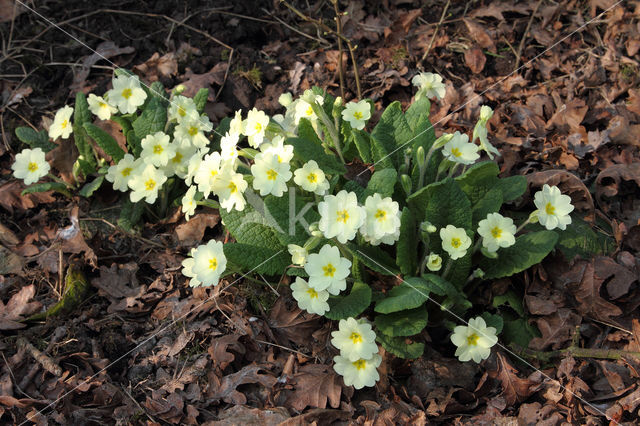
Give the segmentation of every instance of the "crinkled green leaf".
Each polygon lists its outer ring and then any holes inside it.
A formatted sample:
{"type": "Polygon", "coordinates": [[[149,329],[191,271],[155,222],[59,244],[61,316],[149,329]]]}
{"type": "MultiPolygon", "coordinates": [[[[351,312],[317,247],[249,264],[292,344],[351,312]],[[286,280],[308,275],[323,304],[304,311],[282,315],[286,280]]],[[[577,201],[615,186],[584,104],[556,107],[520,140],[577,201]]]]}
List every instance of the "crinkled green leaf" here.
{"type": "Polygon", "coordinates": [[[413,309],[400,311],[388,314],[380,314],[375,317],[375,325],[377,329],[386,335],[394,337],[403,336],[410,336],[420,333],[428,323],[428,310],[423,306],[413,309]]]}
{"type": "Polygon", "coordinates": [[[96,190],[100,188],[100,187],[104,181],[105,177],[104,175],[100,175],[97,177],[92,181],[88,183],[87,183],[80,189],[79,194],[84,197],[90,197],[96,190]]]}
{"type": "Polygon", "coordinates": [[[378,123],[371,133],[371,137],[373,141],[373,148],[374,160],[383,164],[388,164],[387,157],[392,167],[397,169],[400,164],[400,159],[409,145],[409,141],[413,138],[413,133],[402,111],[400,102],[396,101],[388,106],[382,114],[378,123]]]}
{"type": "MultiPolygon", "coordinates": [[[[414,206],[424,211],[424,218],[439,229],[451,225],[469,230],[472,225],[472,219],[471,206],[469,200],[455,181],[449,177],[444,180],[430,185],[424,188],[426,200],[426,207],[417,203],[411,203],[411,196],[408,200],[413,209],[414,206]]],[[[415,216],[420,219],[419,213],[415,216]]]]}
{"type": "Polygon", "coordinates": [[[142,113],[133,123],[134,132],[138,139],[142,140],[148,135],[164,130],[167,120],[167,114],[166,101],[156,97],[152,97],[144,109],[142,113]]]}
{"type": "Polygon", "coordinates": [[[279,197],[269,195],[263,199],[266,212],[269,214],[278,225],[279,230],[276,234],[283,245],[292,244],[303,245],[306,240],[311,236],[308,230],[310,224],[318,221],[321,218],[314,208],[314,204],[310,203],[305,203],[298,197],[295,198],[295,203],[291,202],[291,198],[287,196],[279,197]]]}
{"type": "Polygon", "coordinates": [[[416,270],[417,266],[418,245],[419,239],[416,221],[413,214],[409,208],[405,207],[402,211],[401,215],[400,236],[397,243],[396,256],[396,263],[404,275],[412,274],[416,270]]]}
{"type": "Polygon", "coordinates": [[[331,320],[336,320],[345,319],[351,317],[356,317],[366,310],[371,302],[371,298],[372,292],[370,287],[365,283],[359,281],[355,281],[349,295],[330,296],[328,302],[331,310],[324,315],[331,320]]]}
{"type": "Polygon", "coordinates": [[[357,246],[353,244],[349,244],[348,247],[354,257],[356,257],[366,266],[371,269],[384,275],[395,275],[399,273],[395,263],[395,260],[379,247],[367,246],[357,246]]]}
{"type": "Polygon", "coordinates": [[[286,230],[281,228],[278,223],[268,210],[256,211],[251,205],[247,205],[243,211],[238,211],[234,210],[227,212],[224,208],[219,211],[226,228],[237,241],[241,243],[263,247],[274,248],[282,246],[277,234],[286,232],[286,230]]]}
{"type": "Polygon", "coordinates": [[[360,156],[360,160],[365,163],[370,163],[373,161],[371,151],[371,143],[370,139],[369,134],[361,130],[352,129],[351,132],[353,139],[355,145],[360,156]]]}
{"type": "Polygon", "coordinates": [[[105,153],[112,157],[115,162],[119,162],[123,158],[125,153],[114,138],[107,132],[91,123],[85,123],[84,128],[89,136],[105,151],[105,153]]]}
{"type": "Polygon", "coordinates": [[[142,214],[144,210],[144,202],[139,202],[135,203],[131,202],[129,195],[127,194],[124,195],[120,211],[120,215],[118,221],[118,226],[119,226],[127,231],[131,231],[140,221],[142,214]]]}
{"type": "Polygon", "coordinates": [[[508,290],[506,293],[499,295],[494,296],[492,302],[492,306],[496,308],[507,305],[517,313],[520,317],[524,317],[525,313],[521,298],[512,290],[508,290]]]}
{"type": "Polygon", "coordinates": [[[390,197],[393,195],[395,185],[397,181],[397,173],[395,169],[389,169],[376,170],[371,177],[368,183],[364,196],[365,198],[376,193],[380,194],[381,198],[390,197]]]}
{"type": "Polygon", "coordinates": [[[408,359],[415,359],[421,357],[424,351],[424,343],[416,343],[406,344],[406,338],[402,337],[393,337],[380,333],[376,337],[376,341],[382,345],[385,349],[387,351],[401,358],[408,359]]]}
{"type": "MultiPolygon", "coordinates": [[[[293,146],[295,155],[299,157],[304,162],[314,160],[325,173],[332,174],[342,174],[346,173],[346,169],[336,156],[326,153],[322,146],[310,136],[315,134],[310,124],[305,132],[300,132],[301,128],[299,125],[299,133],[300,137],[287,139],[286,144],[293,146]],[[302,136],[304,134],[307,136],[302,136]]],[[[301,119],[300,122],[304,130],[304,123],[306,119],[301,119]]],[[[314,137],[317,139],[317,135],[314,137]]]]}
{"type": "Polygon", "coordinates": [[[572,223],[567,225],[566,229],[560,232],[557,248],[562,252],[567,260],[573,260],[576,256],[580,256],[584,258],[589,258],[597,254],[607,254],[615,249],[615,244],[614,239],[602,233],[596,233],[589,224],[576,215],[572,215],[572,223]]]}
{"type": "Polygon", "coordinates": [[[197,110],[201,115],[204,111],[208,97],[209,91],[209,89],[207,88],[200,88],[196,94],[193,98],[197,110]]]}
{"type": "Polygon", "coordinates": [[[487,214],[499,212],[503,202],[503,192],[498,188],[493,188],[484,194],[484,195],[472,208],[473,229],[477,229],[477,224],[482,220],[487,218],[487,214]]]}
{"type": "Polygon", "coordinates": [[[377,302],[375,308],[376,312],[385,314],[409,309],[413,309],[418,307],[428,300],[431,289],[429,283],[425,279],[418,277],[406,278],[401,284],[392,288],[384,299],[377,302]]]}
{"type": "Polygon", "coordinates": [[[503,318],[499,315],[492,314],[487,312],[482,312],[481,316],[485,321],[486,325],[489,327],[494,327],[496,330],[496,334],[500,334],[504,326],[504,322],[503,318]]]}
{"type": "Polygon", "coordinates": [[[82,159],[90,166],[86,168],[86,174],[94,173],[96,166],[96,160],[94,151],[88,139],[87,131],[85,129],[84,124],[91,124],[91,115],[86,97],[84,93],[78,92],[76,95],[74,110],[73,133],[74,142],[82,159]]]}
{"type": "Polygon", "coordinates": [[[38,132],[30,127],[18,127],[15,129],[15,133],[19,140],[28,145],[32,148],[41,148],[44,152],[48,152],[57,146],[57,145],[49,141],[48,133],[44,129],[38,132]]]}
{"type": "Polygon", "coordinates": [[[223,248],[227,261],[240,268],[243,273],[254,273],[272,275],[279,275],[283,273],[290,263],[290,256],[286,249],[279,248],[276,246],[272,248],[268,247],[261,247],[249,244],[235,243],[225,243],[223,248]]]}
{"type": "Polygon", "coordinates": [[[33,184],[25,188],[21,193],[22,196],[27,194],[41,192],[54,191],[62,194],[70,198],[71,198],[71,194],[65,184],[58,182],[45,182],[33,184]]]}
{"type": "Polygon", "coordinates": [[[553,249],[558,239],[558,234],[552,231],[545,230],[526,234],[517,238],[515,243],[512,247],[498,249],[498,259],[490,259],[483,257],[480,262],[480,267],[485,273],[485,279],[490,279],[507,277],[525,270],[532,266],[541,262],[553,249]]]}

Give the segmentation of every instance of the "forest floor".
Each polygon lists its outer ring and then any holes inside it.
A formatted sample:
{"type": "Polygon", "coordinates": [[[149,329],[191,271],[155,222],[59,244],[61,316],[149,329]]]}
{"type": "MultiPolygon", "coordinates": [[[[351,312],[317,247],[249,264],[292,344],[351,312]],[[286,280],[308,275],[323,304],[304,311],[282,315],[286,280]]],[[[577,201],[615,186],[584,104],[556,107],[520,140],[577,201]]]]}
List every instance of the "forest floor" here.
{"type": "MultiPolygon", "coordinates": [[[[0,0],[2,51],[0,62],[0,345],[0,423],[75,424],[347,424],[423,424],[432,422],[463,424],[637,424],[640,401],[640,196],[640,2],[607,0],[470,1],[362,0],[341,1],[343,35],[355,44],[361,96],[374,100],[378,114],[395,99],[407,107],[415,90],[409,81],[419,70],[440,73],[448,85],[445,98],[433,104],[431,119],[437,131],[471,131],[482,103],[496,110],[489,124],[490,138],[502,153],[498,160],[502,176],[525,175],[531,185],[555,184],[571,196],[578,211],[606,242],[597,257],[567,259],[557,252],[536,267],[508,279],[485,283],[472,302],[479,310],[508,312],[536,335],[526,350],[496,350],[483,364],[459,363],[449,339],[428,326],[421,336],[427,347],[424,356],[411,362],[385,353],[378,385],[358,391],[345,387],[330,365],[334,352],[327,340],[333,323],[296,309],[285,281],[262,286],[242,278],[229,288],[188,288],[179,266],[192,245],[223,234],[219,214],[207,208],[185,223],[180,212],[131,234],[113,225],[118,215],[117,194],[103,187],[90,202],[81,196],[70,199],[49,193],[20,196],[23,184],[11,176],[10,166],[21,145],[13,131],[18,126],[46,127],[59,107],[71,103],[77,91],[102,93],[109,88],[114,66],[132,69],[146,82],[161,81],[168,89],[183,83],[189,96],[202,86],[211,88],[206,112],[214,123],[240,109],[260,108],[271,114],[280,113],[279,95],[319,86],[350,101],[358,95],[351,58],[344,52],[345,86],[340,88],[336,38],[295,14],[280,1],[131,1],[127,0],[26,2],[36,13],[10,0],[0,0]],[[63,295],[65,270],[74,263],[83,269],[90,285],[80,303],[44,321],[19,322],[57,303],[63,295]],[[79,221],[83,233],[62,242],[58,232],[79,221]]],[[[335,14],[330,0],[290,2],[302,13],[333,27],[335,14]]],[[[53,168],[68,174],[77,155],[72,145],[62,145],[54,150],[53,168]]]]}

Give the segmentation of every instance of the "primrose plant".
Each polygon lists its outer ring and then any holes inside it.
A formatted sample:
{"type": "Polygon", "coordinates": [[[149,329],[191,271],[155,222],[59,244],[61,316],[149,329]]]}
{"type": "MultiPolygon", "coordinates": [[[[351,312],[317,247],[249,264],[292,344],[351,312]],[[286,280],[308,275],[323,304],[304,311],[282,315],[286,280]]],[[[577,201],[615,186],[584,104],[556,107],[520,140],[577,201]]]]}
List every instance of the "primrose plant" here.
{"type": "Polygon", "coordinates": [[[499,308],[507,302],[518,313],[516,297],[493,303],[497,313],[475,312],[469,298],[483,281],[511,276],[540,262],[559,242],[558,232],[572,225],[570,197],[547,185],[535,195],[535,210],[529,214],[515,210],[515,203],[527,189],[526,179],[520,175],[501,179],[495,161],[479,161],[483,153],[491,159],[500,153],[489,143],[487,125],[494,111],[482,105],[471,139],[459,132],[437,136],[429,119],[431,100],[444,97],[445,87],[440,76],[422,72],[412,80],[418,88],[414,101],[404,112],[397,101],[386,107],[374,128],[366,130],[374,108],[370,100],[346,103],[315,87],[297,99],[286,93],[278,99],[286,111],[272,117],[256,109],[222,120],[216,130],[203,112],[208,93],[202,89],[192,98],[182,96],[181,86],[168,93],[157,81],[147,88],[134,75],[118,69],[112,87],[104,96],[77,94],[75,109],[67,106],[58,111],[48,133],[27,128],[16,129],[17,136],[32,147],[15,156],[14,175],[30,186],[24,191],[56,190],[69,196],[75,191],[88,198],[106,181],[123,194],[120,226],[130,229],[141,220],[165,217],[170,206],[180,205],[187,221],[200,206],[219,208],[224,226],[234,240],[225,244],[212,240],[191,250],[182,265],[190,286],[213,286],[232,273],[290,276],[292,295],[301,309],[339,322],[331,341],[339,353],[334,359],[336,372],[343,376],[344,383],[358,389],[376,384],[381,357],[378,344],[398,357],[415,358],[424,353],[420,335],[427,325],[448,328],[459,360],[479,362],[488,357],[503,328],[508,342],[528,323],[499,308]],[[44,154],[57,145],[48,140],[72,136],[79,152],[71,184],[51,174],[44,154]],[[121,128],[124,142],[119,143],[96,122],[111,120],[121,128]],[[470,318],[467,324],[455,326],[453,318],[470,318]]]}

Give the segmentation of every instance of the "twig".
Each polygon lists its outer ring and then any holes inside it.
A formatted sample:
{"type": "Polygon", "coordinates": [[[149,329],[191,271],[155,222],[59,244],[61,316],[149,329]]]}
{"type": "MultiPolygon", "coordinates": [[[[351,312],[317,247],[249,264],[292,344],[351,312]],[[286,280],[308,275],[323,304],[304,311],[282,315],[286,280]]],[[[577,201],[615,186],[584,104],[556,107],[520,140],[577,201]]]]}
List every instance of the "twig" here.
{"type": "Polygon", "coordinates": [[[357,94],[357,98],[361,100],[362,93],[360,84],[358,68],[355,56],[355,50],[357,46],[353,46],[350,40],[334,30],[320,20],[312,18],[304,14],[285,0],[279,0],[283,4],[295,14],[305,21],[314,24],[326,32],[332,34],[346,43],[349,50],[353,68],[357,94]]]}
{"type": "Polygon", "coordinates": [[[430,52],[436,36],[439,31],[441,25],[442,25],[450,4],[450,0],[447,0],[447,2],[443,10],[442,14],[438,23],[437,24],[429,44],[426,50],[421,59],[420,67],[422,68],[422,61],[423,63],[430,52]]]}
{"type": "Polygon", "coordinates": [[[539,0],[534,10],[531,15],[524,33],[521,40],[517,51],[516,60],[514,68],[514,73],[518,70],[521,58],[522,51],[528,34],[532,24],[534,18],[543,0],[539,0]]]}
{"type": "Polygon", "coordinates": [[[50,357],[36,348],[23,337],[19,337],[16,343],[18,347],[22,347],[28,353],[37,361],[41,364],[44,369],[58,377],[62,375],[62,370],[60,366],[55,363],[50,357]]]}
{"type": "Polygon", "coordinates": [[[88,217],[86,218],[79,218],[80,221],[99,221],[104,223],[132,238],[137,239],[153,246],[161,248],[166,249],[167,247],[161,244],[140,236],[133,234],[118,226],[111,223],[105,219],[101,218],[94,218],[88,217]]]}
{"type": "Polygon", "coordinates": [[[564,349],[551,351],[538,351],[518,346],[518,345],[513,344],[509,346],[517,355],[535,359],[543,362],[547,362],[554,358],[566,356],[567,355],[578,358],[584,358],[607,359],[617,360],[626,357],[634,357],[640,361],[640,352],[629,351],[613,349],[587,348],[583,348],[572,346],[564,349]]]}
{"type": "MultiPolygon", "coordinates": [[[[337,37],[338,48],[339,52],[338,63],[339,72],[340,88],[341,96],[344,101],[345,97],[344,88],[343,61],[343,52],[342,39],[339,37],[337,37]]],[[[340,35],[342,34],[342,28],[338,3],[338,0],[332,0],[334,7],[336,24],[337,34],[340,35]]]]}

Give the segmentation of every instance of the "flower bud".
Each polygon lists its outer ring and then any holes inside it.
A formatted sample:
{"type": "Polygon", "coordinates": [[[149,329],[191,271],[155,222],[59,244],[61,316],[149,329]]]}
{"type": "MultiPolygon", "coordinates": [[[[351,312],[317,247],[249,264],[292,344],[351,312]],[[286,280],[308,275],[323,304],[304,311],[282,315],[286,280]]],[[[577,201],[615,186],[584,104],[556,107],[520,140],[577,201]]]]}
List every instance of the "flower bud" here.
{"type": "Polygon", "coordinates": [[[419,146],[416,152],[416,158],[419,169],[423,169],[425,165],[426,155],[424,148],[421,146],[419,146]]]}
{"type": "Polygon", "coordinates": [[[487,106],[488,105],[484,105],[482,106],[481,106],[479,119],[484,123],[486,124],[487,121],[492,117],[494,112],[491,107],[487,106]]]}
{"type": "Polygon", "coordinates": [[[342,98],[339,95],[334,101],[334,110],[340,108],[342,106],[343,102],[342,98]]]}
{"type": "Polygon", "coordinates": [[[446,133],[436,139],[432,148],[433,149],[437,149],[442,147],[453,138],[454,134],[450,134],[446,133]]]}
{"type": "Polygon", "coordinates": [[[293,244],[289,244],[287,248],[292,257],[292,263],[299,266],[303,266],[306,262],[308,255],[308,251],[303,247],[293,244]]]}
{"type": "Polygon", "coordinates": [[[178,84],[173,90],[173,94],[176,95],[180,95],[186,88],[184,84],[178,84]]]}
{"type": "Polygon", "coordinates": [[[539,210],[534,210],[530,215],[528,219],[529,223],[536,223],[539,221],[538,217],[539,213],[539,210]]]}
{"type": "MultiPolygon", "coordinates": [[[[303,247],[308,251],[310,251],[317,247],[322,240],[323,239],[319,236],[313,236],[306,241],[303,247]]],[[[318,231],[313,231],[316,232],[320,232],[318,231]]]]}
{"type": "Polygon", "coordinates": [[[496,252],[491,252],[489,251],[484,247],[481,248],[481,253],[486,257],[492,259],[497,259],[498,257],[498,253],[496,252]]]}
{"type": "Polygon", "coordinates": [[[431,223],[427,221],[425,221],[420,224],[420,229],[425,232],[429,233],[433,233],[437,231],[437,228],[431,223]]]}
{"type": "Polygon", "coordinates": [[[474,278],[482,279],[485,275],[484,271],[479,268],[477,268],[477,269],[473,271],[472,276],[474,278]]]}
{"type": "Polygon", "coordinates": [[[287,108],[293,101],[293,97],[291,93],[290,92],[286,92],[286,93],[281,94],[278,99],[278,101],[283,107],[287,108]]]}
{"type": "Polygon", "coordinates": [[[427,267],[430,271],[435,272],[439,271],[441,269],[442,265],[442,258],[438,254],[432,253],[428,256],[427,263],[427,267]]]}
{"type": "Polygon", "coordinates": [[[401,164],[398,171],[400,175],[408,174],[409,168],[409,167],[406,163],[402,163],[404,164],[401,164]]]}
{"type": "Polygon", "coordinates": [[[407,174],[403,174],[400,178],[401,184],[407,196],[411,194],[412,187],[412,183],[411,179],[407,174]]]}

